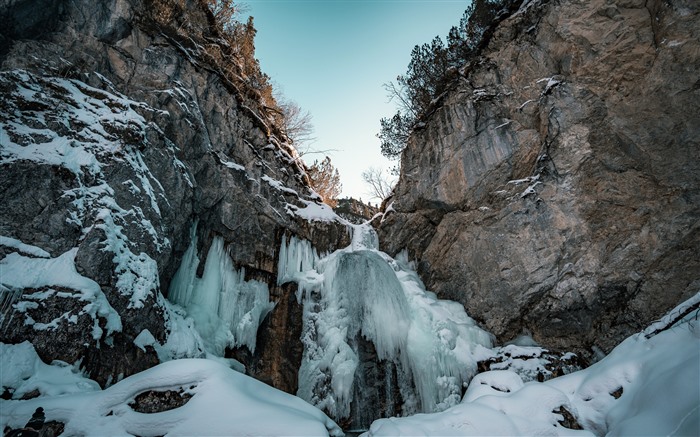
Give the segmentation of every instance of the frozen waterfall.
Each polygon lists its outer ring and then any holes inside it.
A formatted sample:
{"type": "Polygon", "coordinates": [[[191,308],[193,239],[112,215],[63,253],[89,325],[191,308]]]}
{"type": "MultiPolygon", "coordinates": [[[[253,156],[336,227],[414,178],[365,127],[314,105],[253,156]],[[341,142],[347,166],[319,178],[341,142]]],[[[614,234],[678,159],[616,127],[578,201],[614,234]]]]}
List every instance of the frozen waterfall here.
{"type": "MultiPolygon", "coordinates": [[[[373,229],[367,225],[354,226],[352,245],[326,256],[319,256],[309,242],[293,237],[283,239],[278,266],[278,284],[295,281],[298,285],[297,299],[303,303],[303,334],[304,353],[300,370],[298,395],[338,419],[347,419],[355,426],[366,426],[366,421],[352,416],[359,414],[352,406],[355,397],[364,396],[366,380],[370,377],[361,355],[376,352],[374,373],[383,373],[384,392],[378,395],[391,404],[396,393],[400,393],[400,413],[405,414],[440,411],[459,403],[463,388],[476,371],[476,355],[480,347],[492,347],[491,335],[477,327],[460,304],[437,299],[434,294],[426,290],[404,254],[393,259],[378,249],[378,239],[373,229]],[[365,352],[367,341],[373,345],[374,351],[365,352]]],[[[355,399],[365,407],[367,399],[355,399]]],[[[384,413],[394,414],[389,407],[384,413]]]]}
{"type": "Polygon", "coordinates": [[[226,347],[245,346],[254,353],[258,327],[267,314],[274,307],[274,303],[269,301],[269,292],[267,284],[255,280],[245,281],[245,270],[235,268],[225,249],[223,238],[214,237],[206,259],[201,279],[196,276],[198,266],[196,226],[195,222],[190,235],[191,243],[184,255],[181,264],[170,285],[168,299],[184,308],[188,316],[193,319],[195,328],[201,337],[208,352],[223,357],[226,347]]]}
{"type": "MultiPolygon", "coordinates": [[[[325,411],[348,428],[365,428],[378,417],[441,411],[460,402],[464,386],[476,372],[476,362],[492,344],[491,335],[477,327],[460,304],[440,299],[425,289],[404,252],[395,259],[378,250],[378,237],[369,225],[352,226],[353,238],[350,246],[329,254],[321,254],[307,241],[294,236],[284,236],[279,251],[277,284],[297,283],[297,300],[303,307],[301,343],[304,351],[298,373],[298,396],[325,411]]],[[[213,238],[200,276],[196,277],[200,261],[195,223],[190,236],[191,243],[170,285],[169,300],[183,308],[202,340],[205,352],[222,357],[227,347],[246,346],[253,353],[260,323],[274,306],[269,300],[268,284],[256,281],[245,281],[245,272],[235,268],[220,236],[213,238]]]]}

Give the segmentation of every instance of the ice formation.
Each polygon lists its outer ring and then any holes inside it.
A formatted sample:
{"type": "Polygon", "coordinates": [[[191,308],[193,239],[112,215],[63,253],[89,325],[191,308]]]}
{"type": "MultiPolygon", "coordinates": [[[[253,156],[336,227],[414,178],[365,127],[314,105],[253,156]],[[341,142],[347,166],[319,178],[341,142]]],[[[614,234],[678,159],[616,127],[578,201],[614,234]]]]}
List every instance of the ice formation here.
{"type": "Polygon", "coordinates": [[[380,419],[372,424],[367,436],[426,435],[578,435],[582,436],[619,435],[677,435],[681,436],[700,435],[700,330],[697,310],[688,314],[673,327],[650,337],[649,333],[700,300],[700,292],[645,331],[629,337],[602,360],[585,369],[540,383],[535,381],[524,382],[518,374],[509,370],[496,370],[478,374],[471,382],[460,404],[442,412],[403,418],[380,419]],[[562,412],[565,408],[583,429],[572,429],[562,412]]]}
{"type": "Polygon", "coordinates": [[[274,303],[269,301],[269,292],[267,284],[255,280],[245,281],[245,270],[235,268],[230,257],[226,251],[222,237],[214,237],[206,258],[203,274],[200,279],[196,275],[198,266],[196,224],[192,228],[190,239],[191,243],[184,255],[181,264],[170,285],[168,298],[172,302],[182,307],[193,321],[195,328],[203,341],[207,352],[223,357],[226,347],[245,346],[254,353],[258,327],[267,314],[274,307],[274,303]]]}
{"type": "Polygon", "coordinates": [[[309,242],[293,237],[283,240],[280,252],[278,283],[295,281],[299,287],[298,296],[304,306],[302,341],[304,345],[304,353],[300,370],[298,395],[337,418],[349,418],[354,392],[353,387],[362,376],[359,371],[358,342],[360,336],[373,343],[379,360],[393,363],[398,376],[397,383],[403,399],[402,412],[407,414],[419,411],[439,411],[460,402],[463,386],[476,371],[476,353],[480,346],[491,347],[491,335],[480,329],[459,304],[437,299],[434,294],[426,290],[404,254],[396,260],[379,251],[376,233],[369,225],[353,226],[353,240],[351,246],[320,258],[309,242]]]}

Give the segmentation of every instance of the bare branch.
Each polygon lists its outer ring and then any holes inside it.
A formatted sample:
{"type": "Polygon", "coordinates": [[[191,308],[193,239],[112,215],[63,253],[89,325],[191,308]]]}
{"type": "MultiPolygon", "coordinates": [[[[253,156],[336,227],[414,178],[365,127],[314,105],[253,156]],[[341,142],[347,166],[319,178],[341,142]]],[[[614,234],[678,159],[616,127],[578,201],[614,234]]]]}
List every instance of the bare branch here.
{"type": "Polygon", "coordinates": [[[384,83],[383,87],[387,93],[388,101],[390,102],[396,100],[398,101],[400,110],[413,114],[414,118],[418,116],[416,109],[407,99],[407,91],[405,86],[399,86],[391,80],[390,82],[384,83]]]}
{"type": "Polygon", "coordinates": [[[298,153],[300,157],[308,155],[326,155],[333,152],[338,152],[342,150],[336,149],[331,148],[327,149],[320,149],[312,148],[311,145],[303,145],[300,147],[296,147],[298,153]]]}
{"type": "Polygon", "coordinates": [[[388,197],[391,193],[396,182],[387,175],[383,169],[376,167],[370,167],[363,171],[361,175],[363,180],[367,185],[369,189],[367,193],[372,198],[377,198],[380,202],[388,197]]]}

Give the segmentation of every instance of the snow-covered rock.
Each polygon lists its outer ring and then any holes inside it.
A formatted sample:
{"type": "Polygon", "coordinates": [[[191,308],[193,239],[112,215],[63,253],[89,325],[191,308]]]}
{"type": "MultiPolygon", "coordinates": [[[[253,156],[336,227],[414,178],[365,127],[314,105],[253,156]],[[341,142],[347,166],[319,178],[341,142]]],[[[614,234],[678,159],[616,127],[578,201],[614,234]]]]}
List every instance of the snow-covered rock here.
{"type": "Polygon", "coordinates": [[[46,421],[54,421],[63,424],[63,435],[105,436],[110,435],[170,435],[174,436],[211,435],[272,435],[341,436],[342,430],[322,412],[296,397],[280,391],[213,361],[198,359],[183,359],[162,364],[127,378],[102,391],[96,383],[71,372],[69,368],[43,365],[28,342],[17,346],[1,345],[3,365],[14,365],[8,372],[3,371],[2,382],[4,387],[16,386],[26,392],[26,387],[37,387],[45,396],[28,400],[0,400],[0,427],[14,429],[23,428],[37,408],[43,408],[46,421]],[[141,394],[174,392],[182,394],[182,400],[175,405],[151,411],[140,408],[139,401],[141,394]],[[12,354],[12,362],[8,361],[7,352],[12,354]],[[25,367],[34,368],[27,372],[25,367]]]}
{"type": "Polygon", "coordinates": [[[276,364],[295,355],[284,347],[301,349],[301,342],[286,325],[300,323],[292,290],[276,287],[277,250],[283,232],[298,235],[329,251],[350,243],[346,223],[320,205],[294,152],[275,129],[265,109],[250,90],[236,88],[216,66],[209,65],[203,39],[215,37],[204,8],[195,5],[187,11],[188,29],[154,20],[157,9],[144,2],[5,2],[0,7],[0,216],[0,340],[11,344],[30,340],[43,361],[59,360],[78,365],[103,386],[169,358],[207,355],[213,340],[196,332],[193,315],[200,306],[175,298],[185,309],[166,300],[174,276],[188,255],[190,265],[221,265],[210,276],[221,274],[232,280],[227,298],[244,289],[234,308],[220,308],[221,320],[234,340],[222,342],[245,363],[249,371],[289,391],[296,390],[296,365],[280,368],[276,364]],[[265,315],[270,321],[259,336],[264,340],[256,347],[257,329],[265,315]],[[260,298],[241,311],[237,304],[246,305],[249,291],[260,298]]]}

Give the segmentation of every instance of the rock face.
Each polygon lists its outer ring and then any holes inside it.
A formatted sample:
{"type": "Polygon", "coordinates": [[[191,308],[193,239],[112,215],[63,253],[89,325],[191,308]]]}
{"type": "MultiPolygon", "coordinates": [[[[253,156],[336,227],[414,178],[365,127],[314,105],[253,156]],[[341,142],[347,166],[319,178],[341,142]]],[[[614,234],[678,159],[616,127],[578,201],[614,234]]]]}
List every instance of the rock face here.
{"type": "MultiPolygon", "coordinates": [[[[339,223],[306,221],[293,213],[320,200],[309,188],[303,166],[274,126],[259,99],[251,99],[209,59],[203,45],[216,43],[216,33],[208,27],[211,20],[199,2],[169,2],[187,7],[187,20],[172,18],[175,28],[158,25],[154,17],[168,1],[149,2],[121,0],[94,2],[0,0],[0,95],[0,258],[2,307],[0,341],[10,343],[30,340],[43,360],[77,363],[103,385],[157,364],[155,349],[133,344],[148,333],[160,344],[169,336],[168,314],[163,297],[190,241],[190,230],[196,220],[200,254],[205,254],[214,237],[222,237],[235,267],[245,269],[246,278],[268,283],[273,300],[288,302],[295,291],[276,287],[277,254],[283,234],[298,235],[326,252],[349,243],[347,228],[339,223]],[[181,32],[189,26],[200,28],[200,34],[191,37],[181,32]]],[[[286,366],[260,364],[290,360],[271,338],[282,338],[290,318],[299,317],[300,309],[283,304],[275,308],[259,333],[261,345],[247,363],[254,375],[293,392],[298,364],[286,366]]]]}
{"type": "Polygon", "coordinates": [[[352,198],[344,198],[342,199],[338,199],[338,203],[334,210],[336,214],[352,223],[360,224],[370,220],[379,212],[379,208],[375,207],[370,204],[366,204],[359,200],[352,198]]]}
{"type": "Polygon", "coordinates": [[[471,315],[505,342],[527,329],[544,346],[584,351],[596,346],[607,352],[627,335],[637,331],[700,288],[700,83],[700,7],[694,1],[548,2],[532,0],[498,26],[486,49],[463,69],[458,83],[443,97],[422,128],[414,130],[402,158],[402,171],[390,211],[385,215],[379,231],[383,250],[393,254],[407,247],[427,285],[441,297],[461,301],[471,315]]]}

